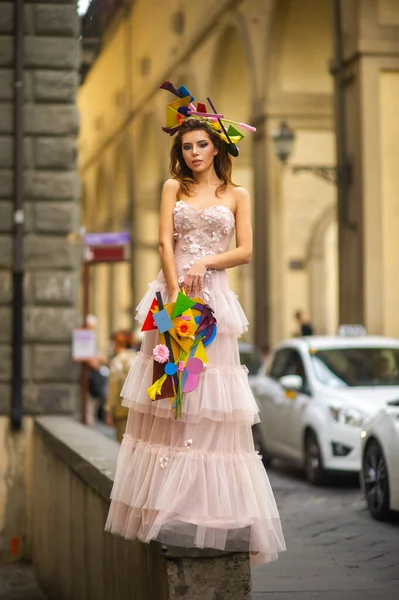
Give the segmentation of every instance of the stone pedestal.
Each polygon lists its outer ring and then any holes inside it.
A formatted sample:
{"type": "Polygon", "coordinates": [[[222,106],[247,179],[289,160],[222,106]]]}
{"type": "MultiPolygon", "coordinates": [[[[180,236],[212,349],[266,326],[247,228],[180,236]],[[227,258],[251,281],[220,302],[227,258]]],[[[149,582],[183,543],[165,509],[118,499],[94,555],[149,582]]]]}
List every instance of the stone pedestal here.
{"type": "Polygon", "coordinates": [[[36,422],[34,444],[33,545],[34,564],[40,584],[50,597],[59,600],[132,600],[251,600],[251,580],[249,554],[166,547],[159,543],[144,544],[127,540],[104,532],[119,444],[65,417],[40,417],[36,422]]]}

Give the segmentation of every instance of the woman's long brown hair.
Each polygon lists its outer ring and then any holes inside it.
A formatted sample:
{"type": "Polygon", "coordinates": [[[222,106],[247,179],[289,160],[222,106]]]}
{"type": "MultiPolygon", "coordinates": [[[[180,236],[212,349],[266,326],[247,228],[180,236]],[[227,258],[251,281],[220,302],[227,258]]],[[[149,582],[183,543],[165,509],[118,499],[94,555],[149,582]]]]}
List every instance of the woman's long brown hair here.
{"type": "Polygon", "coordinates": [[[187,196],[193,195],[191,187],[195,182],[192,171],[185,163],[182,152],[182,136],[186,133],[193,131],[204,130],[214,145],[218,149],[218,153],[214,159],[214,163],[215,171],[218,177],[223,183],[217,187],[216,196],[221,192],[226,190],[229,185],[235,186],[231,179],[232,165],[230,157],[227,151],[227,145],[212,128],[207,122],[192,118],[184,121],[180,127],[173,144],[171,151],[170,173],[180,184],[180,188],[182,193],[187,196]]]}

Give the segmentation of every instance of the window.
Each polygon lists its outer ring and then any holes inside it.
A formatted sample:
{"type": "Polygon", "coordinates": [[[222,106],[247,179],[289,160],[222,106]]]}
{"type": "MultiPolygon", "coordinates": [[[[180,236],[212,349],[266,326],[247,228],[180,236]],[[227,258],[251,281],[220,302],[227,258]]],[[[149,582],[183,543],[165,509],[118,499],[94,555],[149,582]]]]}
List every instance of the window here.
{"type": "Polygon", "coordinates": [[[330,387],[354,387],[377,386],[399,386],[399,348],[364,348],[346,348],[319,350],[311,356],[312,362],[317,379],[330,387]]]}
{"type": "Polygon", "coordinates": [[[272,360],[268,369],[268,375],[272,378],[278,380],[283,376],[284,372],[284,368],[286,364],[288,358],[291,352],[291,348],[284,348],[286,349],[281,349],[277,351],[272,360]]]}
{"type": "Polygon", "coordinates": [[[301,392],[310,396],[310,390],[302,358],[297,350],[293,348],[286,348],[278,351],[275,355],[270,367],[269,376],[277,380],[286,375],[299,375],[303,381],[303,385],[301,392]]]}

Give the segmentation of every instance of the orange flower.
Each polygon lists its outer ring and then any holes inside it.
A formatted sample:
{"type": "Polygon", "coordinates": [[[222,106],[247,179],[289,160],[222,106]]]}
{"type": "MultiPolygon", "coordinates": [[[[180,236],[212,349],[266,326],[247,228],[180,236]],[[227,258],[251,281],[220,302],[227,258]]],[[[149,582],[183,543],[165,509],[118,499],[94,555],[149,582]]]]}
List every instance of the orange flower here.
{"type": "Polygon", "coordinates": [[[177,323],[176,327],[176,331],[179,336],[183,338],[187,338],[194,335],[195,329],[193,325],[190,321],[182,320],[181,320],[177,323]]]}

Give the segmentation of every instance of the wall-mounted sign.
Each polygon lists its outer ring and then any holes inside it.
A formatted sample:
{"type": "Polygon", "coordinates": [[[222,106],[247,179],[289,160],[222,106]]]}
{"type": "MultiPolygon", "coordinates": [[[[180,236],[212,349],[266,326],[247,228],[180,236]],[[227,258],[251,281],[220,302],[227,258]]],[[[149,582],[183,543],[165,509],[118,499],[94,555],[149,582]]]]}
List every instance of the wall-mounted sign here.
{"type": "Polygon", "coordinates": [[[82,361],[97,357],[96,333],[94,329],[74,329],[72,337],[72,357],[74,361],[82,361]]]}
{"type": "Polygon", "coordinates": [[[126,232],[111,232],[109,233],[89,233],[84,236],[84,260],[91,263],[102,262],[116,262],[128,260],[130,253],[130,235],[126,232]]]}

